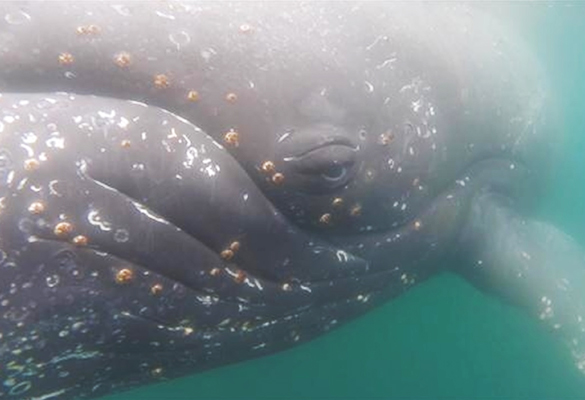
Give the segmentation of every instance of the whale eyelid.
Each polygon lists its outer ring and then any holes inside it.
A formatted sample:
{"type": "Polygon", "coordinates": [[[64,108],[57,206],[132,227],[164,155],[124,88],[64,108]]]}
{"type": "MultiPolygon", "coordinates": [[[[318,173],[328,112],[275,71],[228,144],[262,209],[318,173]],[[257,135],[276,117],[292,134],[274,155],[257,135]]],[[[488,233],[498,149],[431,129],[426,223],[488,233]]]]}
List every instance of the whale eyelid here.
{"type": "Polygon", "coordinates": [[[296,155],[288,157],[284,157],[282,161],[295,161],[300,159],[312,152],[329,146],[333,146],[338,145],[345,146],[351,149],[352,151],[357,152],[359,149],[359,145],[353,146],[351,142],[343,138],[338,138],[336,139],[330,140],[317,146],[307,149],[296,155]]]}

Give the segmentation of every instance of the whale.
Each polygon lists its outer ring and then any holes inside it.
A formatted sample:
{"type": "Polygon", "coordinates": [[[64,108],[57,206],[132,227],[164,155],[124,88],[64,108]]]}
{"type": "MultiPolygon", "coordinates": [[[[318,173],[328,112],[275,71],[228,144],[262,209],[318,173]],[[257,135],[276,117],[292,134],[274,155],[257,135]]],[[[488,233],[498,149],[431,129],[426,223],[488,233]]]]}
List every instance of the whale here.
{"type": "Polygon", "coordinates": [[[543,189],[556,148],[550,140],[556,117],[556,99],[543,68],[519,35],[482,9],[460,4],[173,2],[154,3],[65,2],[53,3],[3,2],[0,6],[0,291],[0,396],[7,399],[96,398],[128,389],[282,351],[329,332],[442,273],[456,273],[479,289],[527,311],[566,344],[578,370],[585,369],[582,308],[585,252],[575,240],[554,226],[529,214],[543,189]]]}

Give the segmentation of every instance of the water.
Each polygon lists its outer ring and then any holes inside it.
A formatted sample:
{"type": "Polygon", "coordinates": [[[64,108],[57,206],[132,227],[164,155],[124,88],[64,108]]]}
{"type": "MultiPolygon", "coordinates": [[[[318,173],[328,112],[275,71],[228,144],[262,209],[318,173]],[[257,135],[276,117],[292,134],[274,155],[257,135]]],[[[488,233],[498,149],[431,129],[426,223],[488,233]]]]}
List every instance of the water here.
{"type": "MultiPolygon", "coordinates": [[[[578,373],[564,347],[534,321],[515,309],[482,294],[457,277],[444,275],[419,286],[406,295],[345,327],[306,345],[280,354],[109,397],[106,400],[191,399],[325,399],[409,398],[554,399],[585,398],[585,377],[578,373]]],[[[547,68],[555,86],[563,96],[564,117],[559,131],[566,135],[562,157],[552,171],[553,181],[541,203],[539,213],[585,244],[585,44],[585,4],[556,3],[553,7],[543,3],[494,5],[503,16],[511,19],[526,36],[547,68]]],[[[560,141],[560,135],[550,139],[560,141]]]]}

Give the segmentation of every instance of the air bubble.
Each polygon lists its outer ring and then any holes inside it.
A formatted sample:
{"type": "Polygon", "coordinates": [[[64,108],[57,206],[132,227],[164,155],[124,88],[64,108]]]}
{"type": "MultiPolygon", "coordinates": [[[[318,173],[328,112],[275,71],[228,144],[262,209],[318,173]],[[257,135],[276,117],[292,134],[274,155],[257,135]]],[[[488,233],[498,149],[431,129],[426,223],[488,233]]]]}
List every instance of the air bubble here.
{"type": "Polygon", "coordinates": [[[157,10],[155,12],[159,17],[171,20],[175,20],[176,19],[175,16],[171,15],[172,14],[167,14],[157,10]]]}
{"type": "Polygon", "coordinates": [[[41,100],[36,103],[36,107],[41,110],[46,110],[53,107],[55,105],[56,101],[54,99],[48,98],[46,98],[41,100]]]}
{"type": "Polygon", "coordinates": [[[215,50],[212,48],[207,48],[209,49],[202,50],[200,53],[201,57],[207,62],[210,62],[212,56],[216,54],[215,50]]]}
{"type": "Polygon", "coordinates": [[[59,283],[60,279],[58,275],[51,275],[47,277],[46,278],[46,282],[47,286],[52,288],[53,287],[57,286],[59,283]]]}
{"type": "Polygon", "coordinates": [[[37,139],[37,137],[35,133],[31,132],[27,132],[22,135],[22,141],[27,144],[32,144],[36,143],[37,139]]]}
{"type": "Polygon", "coordinates": [[[27,218],[22,218],[24,219],[19,220],[18,225],[20,231],[24,233],[30,233],[34,229],[34,225],[35,225],[33,221],[27,218]]]}
{"type": "Polygon", "coordinates": [[[29,314],[28,310],[24,307],[19,307],[21,308],[13,308],[8,311],[4,313],[3,318],[12,322],[15,323],[21,322],[26,319],[26,318],[29,314]]]}
{"type": "Polygon", "coordinates": [[[71,326],[71,327],[73,331],[77,331],[81,329],[85,324],[84,322],[80,321],[76,322],[71,326]]]}
{"type": "Polygon", "coordinates": [[[23,394],[29,390],[32,386],[32,385],[30,381],[23,381],[13,386],[10,390],[8,394],[12,396],[20,395],[23,394]]]}
{"type": "Polygon", "coordinates": [[[366,81],[364,83],[367,93],[373,93],[374,89],[374,87],[370,82],[366,81]]]}
{"type": "Polygon", "coordinates": [[[58,148],[63,149],[65,146],[65,139],[62,137],[52,137],[45,142],[48,148],[58,148]]]}
{"type": "Polygon", "coordinates": [[[5,149],[0,149],[0,185],[7,184],[9,183],[9,178],[10,174],[13,170],[13,166],[12,157],[9,151],[5,149]]]}
{"type": "Polygon", "coordinates": [[[30,15],[21,10],[19,10],[14,12],[6,14],[5,17],[5,21],[10,24],[13,25],[20,25],[27,22],[31,20],[31,19],[30,15]]]}
{"type": "Polygon", "coordinates": [[[111,7],[119,14],[126,17],[131,15],[131,11],[130,10],[127,6],[121,5],[112,5],[111,7]]]}
{"type": "Polygon", "coordinates": [[[129,238],[129,234],[127,230],[125,229],[117,229],[114,235],[114,240],[117,242],[122,243],[127,242],[129,238]]]}
{"type": "Polygon", "coordinates": [[[184,31],[180,31],[178,32],[172,33],[169,35],[169,39],[172,43],[176,45],[178,50],[183,46],[184,46],[190,43],[191,39],[188,33],[184,31]]]}
{"type": "Polygon", "coordinates": [[[92,117],[91,120],[92,126],[97,129],[100,130],[105,128],[112,124],[112,123],[111,119],[108,119],[100,116],[98,117],[92,117]]]}

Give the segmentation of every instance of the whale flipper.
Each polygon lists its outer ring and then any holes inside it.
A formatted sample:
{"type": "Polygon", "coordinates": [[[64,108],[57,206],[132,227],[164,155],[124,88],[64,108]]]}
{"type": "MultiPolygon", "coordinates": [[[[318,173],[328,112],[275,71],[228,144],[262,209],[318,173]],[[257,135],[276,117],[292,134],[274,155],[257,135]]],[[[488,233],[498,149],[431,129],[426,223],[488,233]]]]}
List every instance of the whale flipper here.
{"type": "Polygon", "coordinates": [[[579,369],[585,369],[585,251],[573,238],[549,223],[525,217],[515,209],[508,198],[492,193],[483,193],[476,197],[471,207],[468,222],[463,229],[457,252],[467,260],[455,263],[457,271],[476,286],[526,311],[532,316],[537,318],[560,337],[569,347],[579,369]]]}

